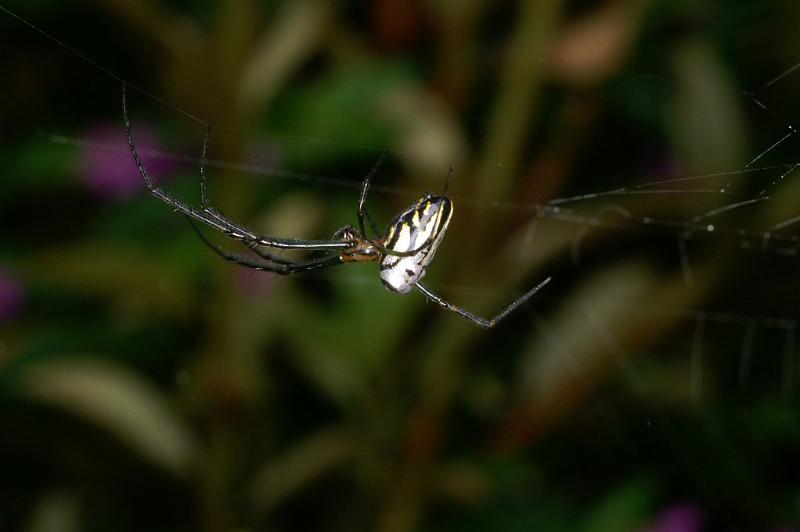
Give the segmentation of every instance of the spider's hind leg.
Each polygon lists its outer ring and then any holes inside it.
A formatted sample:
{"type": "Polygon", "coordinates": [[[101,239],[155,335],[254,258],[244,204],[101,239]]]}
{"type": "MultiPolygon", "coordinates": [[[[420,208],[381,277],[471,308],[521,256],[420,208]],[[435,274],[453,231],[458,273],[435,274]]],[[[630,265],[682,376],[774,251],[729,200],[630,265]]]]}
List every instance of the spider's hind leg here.
{"type": "Polygon", "coordinates": [[[542,288],[550,282],[552,278],[548,277],[532,289],[522,296],[514,301],[494,317],[488,320],[472,313],[447,301],[425,286],[417,282],[415,287],[430,300],[436,303],[446,310],[453,312],[465,318],[478,326],[485,328],[491,328],[525,302],[542,288]]]}
{"type": "Polygon", "coordinates": [[[454,171],[454,167],[452,163],[451,163],[449,167],[448,173],[446,177],[445,182],[443,187],[442,196],[447,197],[447,195],[449,187],[454,171]]]}

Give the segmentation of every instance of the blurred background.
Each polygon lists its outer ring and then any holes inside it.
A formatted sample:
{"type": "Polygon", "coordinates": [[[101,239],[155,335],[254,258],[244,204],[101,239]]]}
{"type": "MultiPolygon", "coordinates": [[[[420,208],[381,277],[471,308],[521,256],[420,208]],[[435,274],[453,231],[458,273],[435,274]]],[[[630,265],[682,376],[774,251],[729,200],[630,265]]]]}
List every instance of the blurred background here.
{"type": "MultiPolygon", "coordinates": [[[[800,522],[798,378],[799,224],[796,123],[800,123],[799,5],[789,0],[353,0],[2,1],[3,5],[53,38],[0,11],[0,530],[33,532],[117,531],[565,531],[612,532],[789,531],[800,522]],[[125,143],[118,78],[127,80],[134,132],[148,170],[178,198],[198,202],[199,157],[206,121],[215,125],[209,150],[209,191],[213,204],[241,223],[278,237],[326,238],[355,219],[359,183],[385,149],[389,156],[374,181],[368,206],[381,227],[426,191],[439,191],[452,163],[455,215],[426,280],[448,300],[488,317],[547,276],[551,285],[493,330],[485,331],[413,294],[401,297],[382,288],[375,264],[348,265],[311,274],[285,277],[235,267],[206,249],[183,218],[145,191],[125,143]]],[[[207,231],[215,242],[242,253],[241,245],[207,231]]]]}

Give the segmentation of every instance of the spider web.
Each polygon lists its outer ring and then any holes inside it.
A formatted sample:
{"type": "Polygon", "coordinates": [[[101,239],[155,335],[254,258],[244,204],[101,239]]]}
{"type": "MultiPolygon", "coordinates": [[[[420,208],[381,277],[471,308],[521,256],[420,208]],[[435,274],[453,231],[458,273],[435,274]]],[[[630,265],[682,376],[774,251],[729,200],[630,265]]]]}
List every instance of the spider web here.
{"type": "MultiPolygon", "coordinates": [[[[771,97],[771,91],[800,79],[800,61],[770,75],[751,89],[741,87],[738,95],[745,107],[762,115],[763,132],[755,136],[772,138],[747,156],[747,163],[738,168],[721,168],[714,172],[651,180],[639,179],[623,185],[556,197],[542,203],[501,201],[497,199],[453,194],[455,204],[490,211],[499,218],[512,215],[526,220],[516,259],[523,262],[535,254],[540,235],[555,226],[568,228],[572,233],[568,259],[569,273],[553,272],[557,280],[566,284],[582,275],[582,269],[594,267],[592,246],[599,239],[615,238],[667,243],[662,254],[679,271],[686,291],[697,289],[697,254],[723,240],[736,248],[742,261],[766,258],[796,267],[800,249],[800,234],[794,231],[800,223],[800,208],[796,214],[761,226],[757,217],[760,207],[783,198],[785,184],[796,180],[800,159],[786,159],[785,148],[797,149],[798,130],[771,97]],[[669,201],[700,198],[698,210],[687,216],[664,215],[662,207],[669,201]],[[755,189],[742,191],[735,183],[741,178],[749,178],[755,189]]],[[[734,298],[709,305],[703,300],[697,310],[652,308],[647,301],[619,303],[629,311],[679,319],[685,324],[681,330],[687,333],[692,396],[702,402],[708,347],[717,338],[738,337],[735,369],[727,385],[749,387],[757,367],[764,364],[779,368],[774,388],[785,398],[792,398],[796,391],[797,320],[795,304],[787,308],[764,301],[736,302],[734,298]],[[780,361],[760,361],[756,354],[779,345],[780,361]]],[[[210,168],[311,184],[328,189],[358,190],[358,181],[276,167],[210,158],[208,164],[210,168]]],[[[600,312],[586,305],[583,315],[607,348],[623,361],[629,357],[600,312]]],[[[3,12],[40,33],[107,76],[122,82],[120,75],[0,6],[3,12]]],[[[453,295],[469,295],[507,298],[509,294],[485,285],[460,285],[437,282],[433,286],[453,295]]],[[[56,144],[126,151],[127,147],[52,132],[48,137],[56,144]]],[[[347,272],[334,277],[311,273],[309,277],[362,286],[378,286],[372,275],[347,272]]],[[[408,187],[375,183],[371,189],[375,196],[416,198],[420,191],[408,187]]],[[[131,83],[139,93],[187,119],[206,125],[202,119],[131,83]]],[[[199,156],[161,151],[143,150],[144,155],[198,165],[199,156]]],[[[273,134],[285,142],[341,144],[338,140],[273,134]]],[[[622,368],[634,389],[640,384],[634,369],[625,361],[622,368]]],[[[359,148],[376,155],[387,147],[347,144],[351,148],[359,148]]],[[[528,314],[533,326],[547,328],[547,319],[528,314]]],[[[574,170],[570,174],[575,181],[590,182],[589,175],[574,170]]],[[[534,172],[538,169],[517,164],[518,172],[534,172]]],[[[656,83],[667,85],[673,81],[656,77],[656,83]]],[[[217,131],[242,131],[217,125],[217,131]]]]}

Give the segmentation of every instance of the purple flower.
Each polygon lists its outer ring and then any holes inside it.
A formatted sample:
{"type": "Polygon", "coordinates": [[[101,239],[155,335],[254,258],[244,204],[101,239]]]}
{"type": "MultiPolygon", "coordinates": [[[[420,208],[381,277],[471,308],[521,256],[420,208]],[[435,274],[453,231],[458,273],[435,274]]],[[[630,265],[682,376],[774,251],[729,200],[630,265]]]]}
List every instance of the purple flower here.
{"type": "Polygon", "coordinates": [[[0,269],[0,323],[7,321],[16,316],[23,306],[25,293],[23,283],[6,270],[0,269]]]}
{"type": "MultiPolygon", "coordinates": [[[[86,186],[99,197],[107,199],[122,200],[128,199],[144,189],[143,183],[129,150],[123,129],[118,124],[102,123],[91,127],[86,134],[87,141],[80,154],[80,170],[86,186]]],[[[146,125],[138,125],[134,132],[137,147],[144,165],[151,176],[156,179],[170,172],[175,166],[173,162],[159,155],[165,149],[152,129],[146,125]]]]}
{"type": "Polygon", "coordinates": [[[702,532],[705,521],[705,516],[703,510],[698,505],[691,503],[683,503],[667,507],[655,520],[652,525],[642,531],[645,532],[702,532]]]}

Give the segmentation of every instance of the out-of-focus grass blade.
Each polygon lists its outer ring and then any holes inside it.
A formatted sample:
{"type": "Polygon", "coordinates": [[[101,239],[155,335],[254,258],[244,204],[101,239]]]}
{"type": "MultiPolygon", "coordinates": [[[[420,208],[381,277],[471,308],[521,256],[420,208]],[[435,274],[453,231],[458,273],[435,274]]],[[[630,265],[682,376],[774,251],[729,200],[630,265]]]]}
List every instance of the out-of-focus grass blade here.
{"type": "Polygon", "coordinates": [[[74,493],[68,492],[53,492],[45,495],[36,504],[25,528],[25,532],[77,532],[81,531],[78,500],[74,493]]]}
{"type": "Polygon", "coordinates": [[[244,72],[239,89],[239,96],[244,108],[250,110],[257,109],[268,102],[310,55],[316,51],[320,44],[326,28],[330,26],[332,11],[328,3],[302,0],[284,4],[275,17],[272,25],[268,28],[255,46],[243,68],[244,72]]]}
{"type": "Polygon", "coordinates": [[[339,404],[345,404],[359,396],[368,378],[391,354],[391,348],[399,343],[405,328],[398,325],[413,319],[415,309],[424,303],[414,296],[400,297],[385,291],[376,275],[374,264],[323,273],[330,281],[335,294],[335,306],[321,307],[314,302],[305,301],[296,292],[285,298],[281,313],[274,318],[281,324],[281,329],[292,337],[298,352],[292,361],[296,368],[329,397],[339,404]],[[348,341],[342,341],[342,330],[353,331],[348,341]]]}
{"type": "Polygon", "coordinates": [[[28,281],[53,283],[61,287],[98,296],[124,298],[128,301],[137,301],[147,306],[181,315],[187,312],[192,301],[185,275],[168,271],[161,267],[159,262],[143,253],[138,253],[130,248],[89,243],[85,246],[47,251],[36,256],[26,269],[28,281]]]}
{"type": "Polygon", "coordinates": [[[517,411],[510,416],[500,434],[498,444],[505,448],[515,448],[536,437],[573,406],[580,401],[615,367],[622,371],[632,389],[641,394],[641,381],[629,365],[627,357],[654,340],[683,319],[681,312],[704,293],[699,283],[691,290],[685,290],[680,274],[665,278],[648,264],[637,260],[628,260],[614,265],[591,277],[568,298],[557,315],[540,324],[541,334],[532,339],[527,355],[520,362],[519,405],[517,411]],[[646,300],[654,313],[641,312],[640,307],[646,300]]]}
{"type": "Polygon", "coordinates": [[[260,512],[266,511],[282,502],[311,482],[350,457],[353,450],[353,446],[350,435],[338,428],[326,428],[310,436],[293,447],[283,455],[272,460],[260,468],[256,474],[252,488],[252,498],[255,509],[260,512]]]}
{"type": "Polygon", "coordinates": [[[164,397],[143,379],[122,367],[111,365],[99,360],[86,358],[55,360],[29,368],[19,379],[19,388],[22,395],[58,409],[62,409],[114,435],[125,445],[152,463],[176,475],[184,475],[197,456],[198,446],[188,428],[183,424],[164,397]]]}

